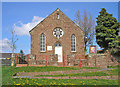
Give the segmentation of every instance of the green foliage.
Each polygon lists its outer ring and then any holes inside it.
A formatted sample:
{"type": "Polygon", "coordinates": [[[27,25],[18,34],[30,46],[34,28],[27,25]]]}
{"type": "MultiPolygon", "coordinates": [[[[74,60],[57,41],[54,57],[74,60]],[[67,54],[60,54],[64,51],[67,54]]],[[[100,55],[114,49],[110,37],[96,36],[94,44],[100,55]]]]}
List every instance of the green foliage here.
{"type": "Polygon", "coordinates": [[[20,50],[20,54],[24,54],[23,50],[20,50]]]}
{"type": "MultiPolygon", "coordinates": [[[[96,37],[97,43],[98,45],[106,50],[110,48],[108,47],[113,48],[114,48],[115,45],[116,48],[116,45],[118,42],[116,42],[117,41],[117,39],[115,39],[118,35],[119,30],[119,26],[120,26],[115,17],[112,17],[112,14],[107,13],[105,8],[101,8],[103,9],[99,12],[101,14],[97,16],[99,17],[95,18],[97,19],[96,23],[97,21],[97,25],[95,29],[96,29],[96,37]],[[114,45],[114,43],[115,41],[116,43],[114,45]]],[[[111,50],[115,50],[117,49],[113,49],[111,50]]]]}
{"type": "Polygon", "coordinates": [[[109,47],[110,51],[113,55],[117,55],[120,56],[120,36],[117,36],[116,39],[115,37],[113,41],[109,43],[109,47]]]}
{"type": "Polygon", "coordinates": [[[24,59],[24,54],[23,50],[20,50],[20,53],[19,58],[22,57],[20,58],[24,59]]]}

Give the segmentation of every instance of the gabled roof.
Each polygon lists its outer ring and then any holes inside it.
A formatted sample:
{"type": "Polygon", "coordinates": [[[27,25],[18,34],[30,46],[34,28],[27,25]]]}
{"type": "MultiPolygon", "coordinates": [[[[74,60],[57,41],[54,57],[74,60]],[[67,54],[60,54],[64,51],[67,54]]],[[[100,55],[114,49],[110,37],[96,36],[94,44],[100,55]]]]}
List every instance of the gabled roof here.
{"type": "Polygon", "coordinates": [[[84,32],[79,26],[74,23],[76,22],[74,22],[67,16],[58,8],[48,16],[35,26],[35,27],[28,32],[30,33],[33,29],[34,31],[34,28],[35,28],[42,22],[52,14],[56,11],[58,10],[63,13],[66,17],[68,17],[71,21],[72,22],[79,28],[84,32]]]}

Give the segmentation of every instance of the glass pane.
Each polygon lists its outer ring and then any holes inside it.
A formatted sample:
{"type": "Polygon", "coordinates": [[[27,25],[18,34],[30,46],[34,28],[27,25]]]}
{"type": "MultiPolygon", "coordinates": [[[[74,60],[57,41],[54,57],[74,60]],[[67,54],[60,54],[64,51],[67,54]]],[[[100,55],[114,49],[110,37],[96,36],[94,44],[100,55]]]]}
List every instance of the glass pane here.
{"type": "Polygon", "coordinates": [[[45,48],[43,48],[43,51],[45,51],[45,48]]]}
{"type": "Polygon", "coordinates": [[[42,51],[42,48],[39,49],[42,51]]]}

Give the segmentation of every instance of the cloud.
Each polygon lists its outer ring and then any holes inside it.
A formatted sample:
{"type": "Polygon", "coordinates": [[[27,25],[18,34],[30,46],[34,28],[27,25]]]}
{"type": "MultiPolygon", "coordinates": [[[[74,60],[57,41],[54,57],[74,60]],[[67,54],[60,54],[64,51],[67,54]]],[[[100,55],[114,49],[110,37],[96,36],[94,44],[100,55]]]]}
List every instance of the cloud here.
{"type": "Polygon", "coordinates": [[[6,38],[2,39],[4,40],[0,40],[0,52],[9,52],[11,50],[8,44],[9,40],[6,38]]]}
{"type": "Polygon", "coordinates": [[[20,21],[19,20],[18,24],[14,24],[13,27],[13,28],[15,31],[16,35],[22,36],[25,35],[29,35],[29,31],[33,28],[39,23],[40,23],[40,20],[41,22],[44,18],[43,17],[35,16],[34,16],[32,20],[33,21],[26,24],[24,24],[20,21]]]}

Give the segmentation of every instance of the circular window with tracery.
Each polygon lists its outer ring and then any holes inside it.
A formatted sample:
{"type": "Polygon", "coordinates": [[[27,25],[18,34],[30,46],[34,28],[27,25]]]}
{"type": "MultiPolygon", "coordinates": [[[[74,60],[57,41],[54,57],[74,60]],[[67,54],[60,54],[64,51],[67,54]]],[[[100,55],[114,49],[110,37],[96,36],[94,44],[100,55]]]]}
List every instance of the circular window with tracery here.
{"type": "Polygon", "coordinates": [[[60,28],[55,28],[53,32],[53,35],[58,38],[62,37],[63,35],[63,30],[60,28]]]}

